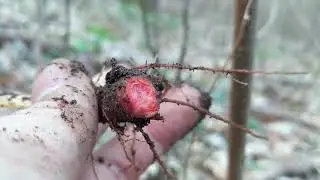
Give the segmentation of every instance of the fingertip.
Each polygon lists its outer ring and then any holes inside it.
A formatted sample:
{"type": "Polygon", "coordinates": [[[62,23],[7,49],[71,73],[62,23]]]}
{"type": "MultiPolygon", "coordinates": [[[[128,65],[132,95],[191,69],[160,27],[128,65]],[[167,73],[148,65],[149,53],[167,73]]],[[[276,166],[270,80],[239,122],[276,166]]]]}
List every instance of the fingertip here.
{"type": "Polygon", "coordinates": [[[87,72],[82,64],[78,62],[74,61],[67,60],[67,59],[60,58],[54,60],[50,63],[44,67],[40,68],[35,79],[32,89],[32,96],[31,98],[33,102],[41,101],[42,100],[51,93],[55,91],[59,88],[66,84],[71,84],[69,85],[75,84],[76,80],[80,80],[84,82],[88,82],[87,72]]]}
{"type": "MultiPolygon", "coordinates": [[[[61,111],[61,117],[68,116],[65,118],[70,118],[74,116],[72,112],[76,111],[84,117],[83,119],[86,125],[94,127],[97,129],[98,123],[98,115],[97,102],[95,90],[91,80],[88,76],[85,67],[80,62],[67,60],[68,59],[55,59],[49,64],[40,71],[34,82],[32,92],[32,101],[35,106],[40,107],[45,107],[49,104],[53,106],[61,111]]],[[[80,118],[77,118],[79,122],[81,125],[80,118]]]]}

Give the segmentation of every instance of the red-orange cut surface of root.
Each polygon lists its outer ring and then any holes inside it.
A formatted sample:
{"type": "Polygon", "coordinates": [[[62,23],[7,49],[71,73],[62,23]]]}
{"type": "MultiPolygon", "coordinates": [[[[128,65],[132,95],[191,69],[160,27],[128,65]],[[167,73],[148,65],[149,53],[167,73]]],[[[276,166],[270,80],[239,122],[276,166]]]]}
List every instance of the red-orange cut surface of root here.
{"type": "Polygon", "coordinates": [[[128,122],[132,123],[138,127],[142,128],[150,123],[150,120],[161,120],[162,118],[159,113],[161,96],[163,89],[163,87],[157,78],[147,74],[145,71],[134,69],[129,69],[119,65],[113,59],[112,68],[105,76],[105,86],[97,88],[97,95],[99,108],[100,122],[104,123],[108,123],[111,128],[121,134],[125,128],[120,125],[124,122],[128,122]]]}
{"type": "Polygon", "coordinates": [[[154,116],[159,112],[160,106],[157,95],[158,93],[153,84],[149,80],[144,77],[137,76],[135,77],[131,77],[126,80],[126,84],[122,87],[118,93],[118,100],[121,106],[127,113],[136,118],[150,118],[154,116]]]}

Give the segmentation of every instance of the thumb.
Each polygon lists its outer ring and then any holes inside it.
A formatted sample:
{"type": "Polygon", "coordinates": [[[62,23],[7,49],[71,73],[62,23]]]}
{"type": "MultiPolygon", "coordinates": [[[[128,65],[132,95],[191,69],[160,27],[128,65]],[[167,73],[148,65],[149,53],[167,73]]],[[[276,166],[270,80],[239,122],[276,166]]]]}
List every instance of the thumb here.
{"type": "Polygon", "coordinates": [[[33,85],[32,99],[33,104],[30,108],[19,111],[17,113],[4,117],[0,119],[0,133],[5,134],[0,137],[0,153],[3,157],[0,160],[0,169],[8,169],[5,174],[0,175],[1,179],[42,179],[79,179],[78,175],[84,163],[91,153],[95,142],[98,121],[97,118],[97,104],[94,89],[90,79],[87,75],[84,66],[77,62],[60,59],[54,61],[40,71],[33,85]]]}

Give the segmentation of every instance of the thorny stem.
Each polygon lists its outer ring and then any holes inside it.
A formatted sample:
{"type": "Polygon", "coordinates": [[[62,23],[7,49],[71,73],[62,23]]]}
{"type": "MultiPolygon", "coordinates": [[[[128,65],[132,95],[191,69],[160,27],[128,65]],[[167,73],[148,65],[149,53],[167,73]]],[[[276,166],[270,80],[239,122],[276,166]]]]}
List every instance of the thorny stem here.
{"type": "Polygon", "coordinates": [[[197,111],[198,111],[201,113],[206,114],[211,118],[213,118],[219,120],[228,124],[245,132],[253,136],[254,137],[266,140],[268,140],[268,138],[262,135],[257,134],[251,130],[242,126],[239,125],[218,115],[211,112],[203,108],[199,107],[196,106],[189,103],[177,100],[170,99],[166,98],[164,98],[161,100],[161,104],[163,102],[175,103],[176,104],[190,107],[197,111]]]}
{"type": "MultiPolygon", "coordinates": [[[[179,64],[183,64],[185,59],[185,57],[187,53],[188,44],[189,34],[189,28],[190,30],[189,21],[189,12],[190,0],[185,0],[184,3],[184,5],[182,11],[182,16],[183,34],[183,38],[180,51],[179,60],[179,64]]],[[[182,70],[178,69],[175,80],[176,83],[179,83],[181,79],[181,71],[182,70]]]]}
{"type": "Polygon", "coordinates": [[[144,131],[141,127],[136,127],[136,128],[143,136],[150,147],[151,150],[153,154],[154,158],[159,164],[164,171],[168,176],[169,177],[172,179],[178,180],[177,179],[172,173],[173,172],[170,172],[164,163],[160,158],[158,154],[155,149],[155,145],[153,141],[150,139],[149,135],[145,132],[144,131]]]}
{"type": "Polygon", "coordinates": [[[273,74],[290,75],[294,75],[309,74],[306,72],[293,72],[273,71],[265,72],[267,71],[253,71],[245,69],[230,69],[216,68],[212,68],[201,66],[195,66],[176,64],[166,64],[154,63],[150,63],[152,64],[143,65],[135,67],[132,68],[135,69],[139,69],[154,68],[158,68],[177,69],[184,69],[192,71],[198,70],[203,71],[209,71],[213,73],[224,73],[229,74],[233,73],[252,74],[258,74],[269,75],[273,74]]]}

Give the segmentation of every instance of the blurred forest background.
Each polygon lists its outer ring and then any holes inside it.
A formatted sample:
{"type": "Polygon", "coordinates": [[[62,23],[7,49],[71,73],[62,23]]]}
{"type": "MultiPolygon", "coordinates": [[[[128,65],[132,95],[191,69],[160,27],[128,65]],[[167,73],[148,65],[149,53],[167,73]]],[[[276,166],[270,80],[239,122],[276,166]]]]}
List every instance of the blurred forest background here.
{"type": "MultiPolygon", "coordinates": [[[[68,0],[0,0],[0,92],[13,92],[30,93],[32,82],[38,67],[57,57],[66,57],[84,62],[92,75],[100,70],[102,62],[112,57],[124,60],[131,58],[138,64],[155,62],[152,54],[156,53],[162,63],[178,62],[184,31],[182,13],[186,1],[178,0],[68,0]]],[[[273,75],[254,76],[251,94],[248,127],[269,137],[270,141],[264,141],[248,136],[245,149],[244,180],[319,180],[320,160],[320,101],[317,97],[320,72],[320,62],[318,58],[320,54],[320,17],[318,11],[320,7],[320,1],[314,0],[272,0],[264,1],[260,0],[256,9],[257,17],[254,47],[254,69],[266,71],[307,71],[311,74],[301,76],[273,75]]],[[[190,0],[188,20],[189,28],[188,45],[184,63],[188,64],[215,67],[223,66],[232,50],[234,26],[234,0],[190,0]]],[[[228,167],[228,125],[205,118],[196,129],[181,141],[164,157],[167,164],[181,179],[210,179],[225,180],[228,167]]],[[[213,98],[211,111],[228,117],[230,86],[230,79],[222,77],[210,94],[213,98]]],[[[186,71],[182,73],[183,80],[188,80],[205,90],[209,90],[216,75],[210,73],[186,71]]],[[[141,178],[150,180],[166,178],[155,163],[141,178]]],[[[164,70],[163,73],[170,79],[174,78],[175,70],[164,70]]],[[[107,133],[103,141],[111,137],[107,133]]]]}

